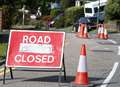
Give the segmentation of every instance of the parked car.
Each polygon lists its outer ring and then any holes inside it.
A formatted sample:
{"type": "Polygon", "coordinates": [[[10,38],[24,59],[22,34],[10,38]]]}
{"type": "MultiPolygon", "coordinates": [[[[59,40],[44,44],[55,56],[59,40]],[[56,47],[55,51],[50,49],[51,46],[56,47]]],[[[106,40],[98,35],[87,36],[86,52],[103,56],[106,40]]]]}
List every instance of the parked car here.
{"type": "Polygon", "coordinates": [[[87,27],[88,31],[93,30],[91,29],[96,29],[97,25],[97,17],[80,17],[80,19],[79,19],[73,24],[73,28],[76,33],[78,30],[79,25],[82,24],[87,24],[87,27]]]}

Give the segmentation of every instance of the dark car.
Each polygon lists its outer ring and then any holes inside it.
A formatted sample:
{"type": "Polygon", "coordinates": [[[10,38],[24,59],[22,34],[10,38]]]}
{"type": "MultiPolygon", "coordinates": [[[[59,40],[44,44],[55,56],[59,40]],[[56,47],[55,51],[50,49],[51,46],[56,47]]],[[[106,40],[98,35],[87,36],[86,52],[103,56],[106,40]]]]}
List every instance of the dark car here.
{"type": "Polygon", "coordinates": [[[73,28],[75,32],[78,32],[78,28],[80,24],[87,24],[87,27],[88,31],[93,30],[91,29],[96,29],[97,25],[97,17],[81,17],[80,19],[76,21],[73,25],[73,28]]]}

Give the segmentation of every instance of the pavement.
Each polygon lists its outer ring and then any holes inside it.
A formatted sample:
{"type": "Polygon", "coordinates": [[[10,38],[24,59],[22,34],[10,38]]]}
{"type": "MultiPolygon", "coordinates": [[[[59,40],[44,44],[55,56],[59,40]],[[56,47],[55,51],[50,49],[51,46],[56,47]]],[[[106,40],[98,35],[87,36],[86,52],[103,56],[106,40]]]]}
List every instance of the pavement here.
{"type": "Polygon", "coordinates": [[[120,85],[120,79],[119,74],[120,68],[119,64],[120,60],[120,55],[118,55],[119,50],[118,49],[119,45],[120,47],[120,39],[119,41],[120,34],[111,34],[109,39],[107,40],[102,40],[95,38],[95,34],[91,34],[89,39],[84,39],[76,37],[75,33],[66,33],[66,37],[64,49],[65,63],[67,79],[68,80],[64,80],[64,76],[62,72],[62,80],[60,84],[60,86],[58,82],[59,73],[58,71],[52,72],[48,70],[48,71],[41,70],[37,69],[33,70],[28,70],[28,68],[21,69],[21,68],[14,69],[13,72],[14,79],[11,79],[10,77],[10,73],[7,73],[6,78],[6,84],[3,85],[3,77],[1,74],[0,79],[0,87],[70,87],[71,82],[74,81],[76,74],[78,64],[79,60],[81,45],[84,44],[86,45],[87,57],[87,62],[89,77],[90,84],[94,84],[93,85],[92,87],[119,87],[120,85]],[[108,80],[106,84],[103,82],[107,79],[108,80]],[[116,69],[112,69],[114,68],[114,65],[116,65],[116,69]],[[118,66],[116,64],[117,62],[118,66]],[[113,74],[110,74],[111,73],[113,74]],[[112,78],[109,78],[110,77],[112,78]],[[108,77],[108,79],[107,78],[108,77]]]}

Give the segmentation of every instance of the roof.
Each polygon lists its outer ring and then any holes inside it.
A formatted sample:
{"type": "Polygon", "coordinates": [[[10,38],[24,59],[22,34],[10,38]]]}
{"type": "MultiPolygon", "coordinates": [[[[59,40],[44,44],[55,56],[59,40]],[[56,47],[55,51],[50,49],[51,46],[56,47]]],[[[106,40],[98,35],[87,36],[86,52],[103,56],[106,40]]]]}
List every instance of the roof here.
{"type": "Polygon", "coordinates": [[[107,0],[96,0],[98,1],[90,2],[85,4],[85,7],[89,7],[94,6],[92,7],[97,7],[99,4],[100,2],[100,5],[106,5],[107,0]]]}

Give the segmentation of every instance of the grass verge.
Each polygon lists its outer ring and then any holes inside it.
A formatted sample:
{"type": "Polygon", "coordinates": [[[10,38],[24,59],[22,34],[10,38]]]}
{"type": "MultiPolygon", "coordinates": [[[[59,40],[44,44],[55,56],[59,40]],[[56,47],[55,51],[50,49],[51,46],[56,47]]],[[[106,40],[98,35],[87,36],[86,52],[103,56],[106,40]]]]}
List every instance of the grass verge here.
{"type": "Polygon", "coordinates": [[[6,56],[7,48],[7,43],[0,43],[0,60],[6,56]]]}

